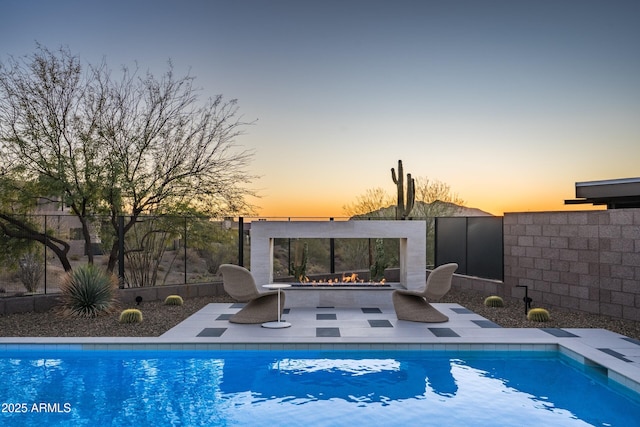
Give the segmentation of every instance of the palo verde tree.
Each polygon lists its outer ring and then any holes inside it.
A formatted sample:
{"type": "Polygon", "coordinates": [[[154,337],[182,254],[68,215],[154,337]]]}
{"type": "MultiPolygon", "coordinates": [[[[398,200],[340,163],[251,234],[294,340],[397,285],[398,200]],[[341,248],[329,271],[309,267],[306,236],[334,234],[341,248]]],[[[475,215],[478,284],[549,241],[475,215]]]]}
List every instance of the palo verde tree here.
{"type": "Polygon", "coordinates": [[[7,177],[6,173],[0,173],[0,245],[3,249],[0,253],[0,261],[5,266],[16,267],[16,262],[33,251],[38,251],[33,247],[37,243],[44,244],[52,250],[60,259],[65,270],[70,270],[71,267],[67,257],[70,247],[68,243],[53,236],[48,235],[42,226],[31,213],[35,204],[33,194],[37,194],[40,188],[36,183],[25,181],[15,181],[7,177]]]}
{"type": "MultiPolygon", "coordinates": [[[[250,208],[244,197],[253,193],[246,187],[253,177],[245,171],[253,153],[239,149],[235,142],[246,124],[239,119],[235,100],[225,101],[220,95],[203,102],[191,76],[177,77],[170,63],[167,71],[160,77],[123,68],[120,77],[116,78],[104,63],[84,69],[78,57],[65,48],[53,51],[39,45],[33,55],[0,63],[0,169],[7,182],[25,184],[14,188],[30,188],[19,196],[22,201],[28,198],[46,198],[60,202],[79,218],[91,263],[91,222],[99,215],[109,213],[115,234],[109,260],[109,270],[113,271],[118,256],[117,217],[126,215],[125,235],[143,214],[222,213],[229,214],[240,213],[250,208]],[[38,191],[34,193],[30,187],[38,184],[38,191]]],[[[0,220],[11,221],[12,226],[27,230],[30,225],[11,213],[12,206],[4,204],[2,208],[0,220]]],[[[56,252],[66,270],[70,268],[64,248],[56,252]]]]}
{"type": "Polygon", "coordinates": [[[25,208],[35,207],[38,200],[51,200],[68,207],[80,219],[86,246],[90,247],[89,223],[91,214],[97,203],[98,184],[101,180],[100,151],[93,138],[101,101],[100,89],[92,85],[91,73],[83,74],[78,58],[65,49],[54,52],[38,45],[36,53],[19,60],[12,57],[5,63],[0,63],[0,160],[5,179],[1,182],[1,190],[15,196],[13,200],[4,204],[0,213],[3,224],[2,229],[7,236],[25,238],[43,242],[53,250],[67,271],[71,268],[67,258],[68,246],[62,245],[53,238],[35,230],[30,222],[25,219],[25,208]],[[17,215],[16,206],[21,213],[17,215]]]}

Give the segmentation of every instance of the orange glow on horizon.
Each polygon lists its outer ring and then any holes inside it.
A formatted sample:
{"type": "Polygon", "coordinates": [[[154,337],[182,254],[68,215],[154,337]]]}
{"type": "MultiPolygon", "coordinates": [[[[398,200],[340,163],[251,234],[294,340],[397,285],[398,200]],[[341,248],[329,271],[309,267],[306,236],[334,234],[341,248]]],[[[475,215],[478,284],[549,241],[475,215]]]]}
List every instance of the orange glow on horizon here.
{"type": "Polygon", "coordinates": [[[346,216],[342,209],[342,205],[331,202],[321,199],[313,201],[309,200],[305,203],[294,202],[292,201],[275,198],[269,200],[265,199],[261,199],[258,203],[259,207],[257,210],[260,217],[279,218],[304,218],[308,217],[319,218],[342,218],[346,216]]]}
{"type": "MultiPolygon", "coordinates": [[[[345,203],[342,204],[322,199],[308,200],[304,203],[294,203],[276,198],[270,200],[261,199],[257,210],[260,217],[279,218],[347,218],[342,208],[345,203]]],[[[501,216],[505,213],[527,212],[562,211],[597,210],[604,210],[605,206],[594,206],[590,204],[566,205],[563,200],[536,200],[521,199],[508,201],[494,200],[484,202],[477,200],[465,201],[465,207],[476,208],[497,216],[501,216]]]]}

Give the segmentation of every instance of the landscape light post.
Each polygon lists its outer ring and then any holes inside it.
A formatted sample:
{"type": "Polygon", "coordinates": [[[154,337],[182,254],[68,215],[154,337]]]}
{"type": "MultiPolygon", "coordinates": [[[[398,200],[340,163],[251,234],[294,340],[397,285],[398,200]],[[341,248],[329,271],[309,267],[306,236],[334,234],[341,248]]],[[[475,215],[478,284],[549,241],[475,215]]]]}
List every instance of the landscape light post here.
{"type": "Polygon", "coordinates": [[[525,295],[523,298],[525,310],[525,315],[527,315],[529,310],[531,309],[531,307],[532,299],[528,297],[528,286],[526,285],[516,285],[516,287],[521,287],[525,288],[525,295]]]}

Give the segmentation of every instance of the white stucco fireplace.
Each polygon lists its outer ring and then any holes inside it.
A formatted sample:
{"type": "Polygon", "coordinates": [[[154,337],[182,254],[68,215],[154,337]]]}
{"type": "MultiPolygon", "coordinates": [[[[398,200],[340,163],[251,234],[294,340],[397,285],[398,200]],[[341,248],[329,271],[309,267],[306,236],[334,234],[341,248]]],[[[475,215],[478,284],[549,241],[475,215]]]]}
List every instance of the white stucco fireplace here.
{"type": "Polygon", "coordinates": [[[330,221],[324,222],[302,221],[259,221],[251,223],[251,271],[258,284],[273,283],[273,261],[274,239],[279,238],[398,238],[400,243],[400,286],[412,290],[418,290],[424,286],[426,278],[426,223],[422,221],[354,220],[350,221],[330,221]]]}

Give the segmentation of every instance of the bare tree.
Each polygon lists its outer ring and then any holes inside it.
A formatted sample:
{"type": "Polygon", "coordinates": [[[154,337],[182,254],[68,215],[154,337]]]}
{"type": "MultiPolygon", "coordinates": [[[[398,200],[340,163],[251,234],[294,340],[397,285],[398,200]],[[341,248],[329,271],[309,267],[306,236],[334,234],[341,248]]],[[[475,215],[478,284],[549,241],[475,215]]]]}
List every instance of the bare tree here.
{"type": "MultiPolygon", "coordinates": [[[[176,78],[170,63],[169,69],[159,80],[149,73],[141,77],[125,68],[121,79],[116,82],[108,80],[102,83],[110,89],[99,125],[99,141],[110,149],[108,160],[107,185],[104,189],[103,198],[110,212],[113,226],[117,230],[117,216],[128,215],[125,232],[133,226],[141,214],[166,214],[189,211],[213,215],[248,212],[251,208],[244,197],[253,193],[246,186],[254,178],[245,171],[252,156],[251,151],[239,150],[234,142],[246,124],[238,117],[236,100],[224,101],[220,95],[202,104],[198,102],[198,93],[193,86],[193,76],[176,78]]],[[[115,266],[119,241],[115,239],[110,253],[109,270],[115,266]]]]}
{"type": "Polygon", "coordinates": [[[452,192],[449,185],[439,180],[431,180],[426,177],[415,178],[415,197],[416,203],[412,212],[414,217],[438,217],[455,215],[465,203],[457,194],[452,192]]]}
{"type": "MultiPolygon", "coordinates": [[[[175,77],[172,66],[158,79],[148,72],[142,76],[123,67],[121,78],[115,80],[105,64],[90,66],[84,73],[79,59],[65,47],[53,52],[38,44],[36,53],[18,60],[11,57],[6,64],[0,64],[0,172],[7,182],[23,182],[39,188],[37,193],[23,193],[21,199],[28,198],[47,197],[68,207],[80,220],[90,262],[92,261],[90,224],[97,215],[108,213],[115,231],[118,216],[128,216],[125,234],[142,214],[178,214],[198,212],[204,214],[231,214],[251,211],[245,197],[254,193],[246,186],[254,178],[246,172],[252,152],[240,149],[234,142],[246,124],[239,118],[236,100],[226,101],[219,95],[202,103],[191,76],[175,77]]],[[[110,254],[109,269],[113,271],[118,253],[117,236],[110,254]]],[[[10,206],[4,204],[0,213],[10,217],[10,206]]],[[[57,247],[57,256],[66,257],[65,247],[57,247]]],[[[11,215],[13,223],[20,219],[11,215]]]]}
{"type": "MultiPolygon", "coordinates": [[[[426,177],[415,178],[415,203],[412,210],[411,217],[416,218],[423,218],[455,215],[464,204],[463,200],[456,194],[452,192],[449,185],[437,180],[431,180],[426,177]]],[[[391,219],[396,217],[394,195],[389,194],[382,188],[377,187],[366,191],[363,195],[357,196],[353,202],[343,206],[343,210],[348,217],[383,218],[391,219]]]]}
{"type": "MultiPolygon", "coordinates": [[[[378,188],[369,189],[362,195],[356,197],[354,201],[348,204],[343,206],[343,210],[348,217],[369,217],[373,216],[382,217],[387,217],[386,211],[380,209],[389,207],[394,203],[394,199],[381,187],[376,187],[378,188]]],[[[395,210],[391,215],[395,217],[395,210]]]]}

